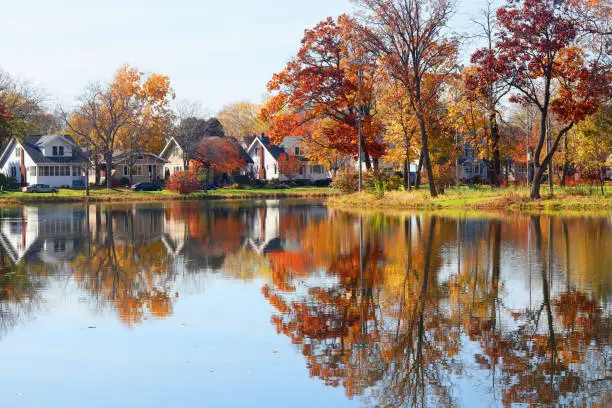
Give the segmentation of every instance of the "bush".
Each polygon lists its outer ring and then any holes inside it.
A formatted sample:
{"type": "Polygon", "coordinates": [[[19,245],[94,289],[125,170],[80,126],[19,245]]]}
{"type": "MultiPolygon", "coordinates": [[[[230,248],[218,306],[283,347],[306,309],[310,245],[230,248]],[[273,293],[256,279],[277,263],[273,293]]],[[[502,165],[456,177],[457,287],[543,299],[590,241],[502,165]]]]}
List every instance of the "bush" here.
{"type": "Polygon", "coordinates": [[[238,183],[233,183],[231,186],[232,189],[239,189],[240,187],[238,183]]]}
{"type": "Polygon", "coordinates": [[[322,180],[318,180],[314,181],[314,186],[319,187],[329,187],[332,181],[331,179],[320,179],[322,180]]]}
{"type": "Polygon", "coordinates": [[[3,190],[14,190],[19,188],[19,185],[15,179],[11,177],[5,176],[4,174],[0,174],[0,188],[3,190]]]}
{"type": "Polygon", "coordinates": [[[130,179],[127,177],[122,177],[120,180],[120,185],[122,186],[126,186],[130,185],[130,179]]]}
{"type": "Polygon", "coordinates": [[[336,177],[332,180],[332,186],[338,189],[343,192],[352,193],[358,191],[359,185],[359,181],[357,173],[351,170],[345,170],[337,173],[336,177]]]}
{"type": "Polygon", "coordinates": [[[197,176],[196,172],[192,170],[185,171],[176,172],[170,176],[169,180],[166,184],[166,189],[177,192],[181,194],[187,194],[196,191],[200,189],[200,183],[197,176]]]}

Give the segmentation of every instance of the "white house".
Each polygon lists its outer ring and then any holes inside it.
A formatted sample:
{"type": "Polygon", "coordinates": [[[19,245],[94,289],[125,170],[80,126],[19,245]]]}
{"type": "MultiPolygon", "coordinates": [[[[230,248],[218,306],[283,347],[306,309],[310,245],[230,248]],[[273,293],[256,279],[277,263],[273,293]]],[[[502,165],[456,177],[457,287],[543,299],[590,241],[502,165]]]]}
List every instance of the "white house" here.
{"type": "Polygon", "coordinates": [[[267,136],[256,136],[247,149],[247,153],[253,162],[251,166],[251,171],[257,179],[264,180],[273,180],[277,179],[281,181],[294,180],[307,180],[313,182],[319,180],[329,179],[330,175],[328,169],[324,166],[315,162],[312,162],[305,158],[306,151],[303,145],[303,138],[293,136],[285,137],[279,146],[273,145],[267,136]],[[301,164],[298,170],[298,174],[292,175],[283,174],[279,165],[279,160],[283,154],[289,154],[297,157],[301,164]]]}
{"type": "Polygon", "coordinates": [[[159,156],[163,159],[167,161],[163,167],[163,177],[166,178],[177,172],[186,170],[185,165],[189,158],[187,156],[184,149],[174,136],[168,142],[161,152],[159,156]]]}
{"type": "Polygon", "coordinates": [[[28,136],[23,143],[13,136],[0,157],[0,173],[13,178],[22,186],[37,184],[47,184],[54,187],[85,187],[85,171],[87,167],[88,160],[86,156],[69,135],[52,134],[54,135],[34,135],[28,136]]]}

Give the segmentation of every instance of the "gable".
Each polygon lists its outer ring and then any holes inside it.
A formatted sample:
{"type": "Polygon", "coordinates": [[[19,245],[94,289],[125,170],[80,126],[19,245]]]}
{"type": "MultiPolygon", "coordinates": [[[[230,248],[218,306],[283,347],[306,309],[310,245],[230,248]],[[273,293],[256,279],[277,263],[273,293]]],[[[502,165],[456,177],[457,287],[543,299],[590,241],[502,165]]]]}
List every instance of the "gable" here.
{"type": "Polygon", "coordinates": [[[179,144],[177,140],[173,137],[166,143],[166,144],[160,153],[159,156],[165,159],[167,159],[175,154],[181,154],[182,156],[183,150],[183,149],[179,144]]]}

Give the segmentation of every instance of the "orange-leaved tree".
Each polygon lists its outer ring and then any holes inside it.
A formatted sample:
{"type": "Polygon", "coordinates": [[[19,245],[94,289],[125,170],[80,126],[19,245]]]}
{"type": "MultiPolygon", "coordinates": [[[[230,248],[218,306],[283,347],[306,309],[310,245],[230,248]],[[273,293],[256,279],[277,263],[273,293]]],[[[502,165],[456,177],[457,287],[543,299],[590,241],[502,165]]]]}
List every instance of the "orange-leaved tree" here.
{"type": "Polygon", "coordinates": [[[106,185],[111,188],[110,170],[112,166],[113,153],[120,144],[129,148],[141,142],[151,141],[150,136],[159,135],[167,122],[169,100],[174,97],[168,77],[158,74],[153,74],[146,78],[143,73],[132,67],[125,65],[118,69],[112,82],[106,85],[95,83],[90,84],[79,98],[79,105],[67,118],[68,129],[91,151],[102,155],[107,169],[106,185]]]}
{"type": "Polygon", "coordinates": [[[341,15],[335,20],[328,18],[305,32],[302,44],[295,58],[289,62],[283,71],[274,75],[267,88],[273,94],[260,113],[261,120],[270,124],[270,134],[273,141],[278,142],[286,135],[302,135],[326,149],[356,156],[358,151],[358,113],[360,108],[362,113],[362,145],[366,167],[372,169],[373,161],[382,155],[383,147],[377,137],[382,133],[382,125],[375,117],[375,94],[373,88],[376,78],[376,59],[361,48],[355,21],[346,15],[341,15]]]}
{"type": "Polygon", "coordinates": [[[380,55],[383,64],[393,78],[401,82],[404,87],[419,128],[424,166],[429,183],[429,191],[432,196],[437,196],[429,148],[429,142],[431,130],[428,124],[429,110],[438,101],[446,80],[456,66],[457,40],[447,36],[445,29],[453,11],[453,1],[446,0],[357,0],[367,12],[365,19],[371,29],[364,32],[366,43],[380,55]],[[425,81],[429,82],[429,86],[424,86],[425,81]]]}

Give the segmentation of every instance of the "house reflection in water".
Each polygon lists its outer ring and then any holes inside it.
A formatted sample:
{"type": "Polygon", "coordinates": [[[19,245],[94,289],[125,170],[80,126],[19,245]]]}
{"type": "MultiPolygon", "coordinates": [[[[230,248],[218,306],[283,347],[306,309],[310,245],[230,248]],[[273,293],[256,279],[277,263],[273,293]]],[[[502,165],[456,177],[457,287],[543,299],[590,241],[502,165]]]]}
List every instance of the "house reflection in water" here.
{"type": "Polygon", "coordinates": [[[30,207],[26,206],[16,209],[8,218],[0,218],[0,244],[13,262],[17,263],[23,259],[38,263],[55,264],[72,260],[82,248],[86,234],[86,212],[83,207],[69,206],[62,207],[51,206],[30,207]]]}

